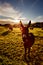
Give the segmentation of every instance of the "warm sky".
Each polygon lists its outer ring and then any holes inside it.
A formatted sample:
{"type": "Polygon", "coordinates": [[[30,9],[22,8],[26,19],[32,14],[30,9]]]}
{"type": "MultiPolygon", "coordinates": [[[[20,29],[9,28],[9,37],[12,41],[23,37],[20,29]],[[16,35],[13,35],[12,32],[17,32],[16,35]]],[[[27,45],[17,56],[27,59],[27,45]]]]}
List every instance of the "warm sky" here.
{"type": "Polygon", "coordinates": [[[39,23],[39,21],[42,22],[43,22],[43,0],[0,0],[0,20],[10,20],[16,22],[20,20],[23,20],[21,21],[26,22],[30,20],[33,22],[34,22],[38,21],[39,23]]]}

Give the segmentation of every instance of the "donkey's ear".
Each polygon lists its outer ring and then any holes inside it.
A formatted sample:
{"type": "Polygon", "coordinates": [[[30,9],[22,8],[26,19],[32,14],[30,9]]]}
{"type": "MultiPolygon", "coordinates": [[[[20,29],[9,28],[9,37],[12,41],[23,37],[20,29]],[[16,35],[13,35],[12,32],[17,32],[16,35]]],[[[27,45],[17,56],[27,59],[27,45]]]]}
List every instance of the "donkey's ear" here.
{"type": "Polygon", "coordinates": [[[21,21],[20,19],[20,27],[24,27],[21,21]]]}
{"type": "Polygon", "coordinates": [[[30,20],[27,26],[28,27],[30,27],[31,23],[31,20],[30,20]]]}

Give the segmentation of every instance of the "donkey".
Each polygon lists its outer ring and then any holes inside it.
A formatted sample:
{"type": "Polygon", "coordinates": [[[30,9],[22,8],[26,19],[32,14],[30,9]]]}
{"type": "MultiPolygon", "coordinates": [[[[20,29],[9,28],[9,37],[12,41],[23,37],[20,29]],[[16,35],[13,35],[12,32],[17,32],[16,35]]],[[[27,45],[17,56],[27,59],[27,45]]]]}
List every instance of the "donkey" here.
{"type": "MultiPolygon", "coordinates": [[[[35,40],[34,35],[32,33],[28,33],[29,31],[28,32],[28,27],[30,27],[31,23],[31,22],[30,20],[27,26],[25,26],[23,25],[21,21],[20,22],[20,29],[22,33],[22,37],[24,44],[24,48],[25,52],[24,56],[26,60],[26,52],[28,48],[28,55],[30,52],[30,46],[31,48],[35,40]]],[[[29,54],[28,57],[30,58],[29,54]]]]}

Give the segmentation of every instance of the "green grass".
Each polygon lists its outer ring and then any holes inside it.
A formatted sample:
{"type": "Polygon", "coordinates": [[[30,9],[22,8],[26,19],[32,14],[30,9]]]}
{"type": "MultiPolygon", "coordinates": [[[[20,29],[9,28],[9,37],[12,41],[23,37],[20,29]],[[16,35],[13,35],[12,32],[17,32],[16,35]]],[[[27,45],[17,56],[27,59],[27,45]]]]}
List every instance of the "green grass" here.
{"type": "MultiPolygon", "coordinates": [[[[19,28],[14,28],[13,31],[7,32],[7,34],[6,34],[6,31],[8,31],[9,30],[3,27],[0,27],[0,65],[27,65],[27,63],[24,61],[24,58],[23,55],[24,55],[24,46],[23,45],[22,35],[21,35],[21,32],[19,28]],[[2,35],[3,33],[4,35],[2,35]],[[5,33],[4,32],[5,32],[5,33]]],[[[30,32],[32,32],[35,36],[39,36],[35,38],[35,41],[32,47],[30,53],[31,58],[33,58],[33,60],[31,61],[31,62],[29,62],[29,65],[32,65],[32,63],[33,63],[33,65],[35,65],[36,62],[36,65],[38,65],[40,63],[40,65],[43,65],[43,61],[42,60],[43,60],[43,52],[42,51],[43,51],[43,38],[42,38],[43,37],[43,30],[41,28],[35,28],[32,30],[29,29],[30,32]],[[33,62],[32,61],[33,61],[33,62]]]]}

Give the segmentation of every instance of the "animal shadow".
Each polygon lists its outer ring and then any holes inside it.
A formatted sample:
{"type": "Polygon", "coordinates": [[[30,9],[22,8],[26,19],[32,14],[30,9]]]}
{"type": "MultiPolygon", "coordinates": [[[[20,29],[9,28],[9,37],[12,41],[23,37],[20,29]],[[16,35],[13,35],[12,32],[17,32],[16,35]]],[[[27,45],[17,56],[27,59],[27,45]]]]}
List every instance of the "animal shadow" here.
{"type": "Polygon", "coordinates": [[[0,35],[4,36],[8,35],[10,32],[11,31],[6,31],[4,32],[0,35]]]}

